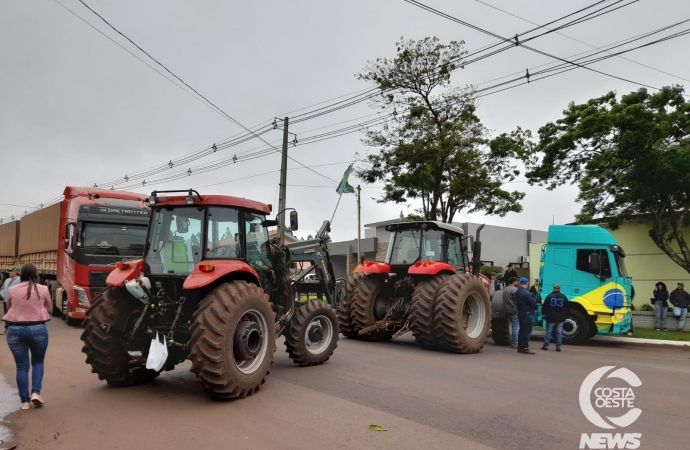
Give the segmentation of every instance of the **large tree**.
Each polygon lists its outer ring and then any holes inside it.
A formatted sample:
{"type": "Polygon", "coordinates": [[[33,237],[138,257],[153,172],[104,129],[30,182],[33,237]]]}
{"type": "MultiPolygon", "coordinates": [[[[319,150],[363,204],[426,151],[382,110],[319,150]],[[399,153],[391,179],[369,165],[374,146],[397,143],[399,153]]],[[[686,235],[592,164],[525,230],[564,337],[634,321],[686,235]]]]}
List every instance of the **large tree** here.
{"type": "Polygon", "coordinates": [[[368,62],[358,79],[376,84],[379,92],[370,103],[383,116],[381,128],[367,130],[364,143],[376,149],[363,158],[364,167],[358,171],[358,176],[368,183],[385,183],[384,192],[378,202],[406,203],[411,199],[421,201],[420,214],[428,220],[451,222],[458,211],[472,212],[479,211],[502,216],[511,211],[518,212],[522,209],[519,202],[525,195],[520,192],[503,190],[502,183],[514,180],[519,172],[512,160],[523,155],[523,140],[530,136],[522,130],[490,140],[488,131],[482,124],[476,113],[477,103],[473,87],[453,88],[450,82],[451,73],[462,66],[465,52],[461,43],[441,44],[437,38],[428,38],[418,41],[404,39],[397,43],[397,55],[393,58],[380,58],[368,62]]]}
{"type": "Polygon", "coordinates": [[[539,142],[533,149],[539,160],[527,174],[532,183],[544,185],[551,189],[566,183],[578,183],[580,191],[578,199],[583,205],[577,220],[581,222],[605,220],[615,229],[624,221],[644,219],[651,222],[649,235],[656,245],[676,263],[690,273],[690,251],[683,235],[690,225],[690,105],[684,97],[682,86],[672,86],[655,93],[642,89],[623,96],[619,101],[613,92],[577,105],[572,102],[564,112],[564,117],[553,123],[548,123],[539,130],[539,142]]]}

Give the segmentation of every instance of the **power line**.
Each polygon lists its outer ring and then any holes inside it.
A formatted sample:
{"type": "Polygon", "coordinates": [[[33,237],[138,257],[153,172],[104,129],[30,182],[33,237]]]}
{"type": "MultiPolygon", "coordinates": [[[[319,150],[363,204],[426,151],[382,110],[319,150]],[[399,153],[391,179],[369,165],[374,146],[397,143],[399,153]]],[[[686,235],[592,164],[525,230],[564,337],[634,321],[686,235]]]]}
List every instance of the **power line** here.
{"type": "MultiPolygon", "coordinates": [[[[479,3],[521,20],[538,26],[538,28],[542,28],[549,29],[544,25],[538,25],[537,23],[513,13],[507,11],[485,2],[480,0],[474,0],[479,3]]],[[[658,72],[666,74],[682,80],[690,82],[690,79],[685,78],[659,69],[637,61],[619,55],[618,57],[622,59],[658,72]]],[[[597,47],[588,43],[568,35],[555,31],[553,31],[557,34],[571,40],[582,44],[597,50],[601,49],[603,47],[597,47]]]]}
{"type": "MultiPolygon", "coordinates": [[[[428,6],[415,0],[402,0],[412,5],[420,8],[439,16],[491,36],[502,39],[506,42],[511,42],[511,39],[509,39],[461,20],[448,14],[428,6]]],[[[516,45],[536,53],[570,64],[613,78],[641,86],[659,90],[659,88],[614,75],[595,69],[577,64],[577,63],[569,61],[565,59],[517,42],[516,45]]]]}

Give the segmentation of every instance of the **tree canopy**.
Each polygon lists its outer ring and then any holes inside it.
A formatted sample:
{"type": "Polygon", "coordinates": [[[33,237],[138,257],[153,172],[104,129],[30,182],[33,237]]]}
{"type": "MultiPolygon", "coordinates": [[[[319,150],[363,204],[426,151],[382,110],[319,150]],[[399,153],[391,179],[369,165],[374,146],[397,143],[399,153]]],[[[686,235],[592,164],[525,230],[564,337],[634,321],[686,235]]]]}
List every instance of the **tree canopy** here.
{"type": "Polygon", "coordinates": [[[520,130],[491,139],[476,113],[477,103],[473,87],[453,88],[450,82],[451,73],[462,66],[465,52],[461,43],[441,44],[437,38],[427,38],[419,41],[402,39],[397,45],[397,55],[393,58],[380,58],[368,62],[358,79],[376,83],[379,93],[371,102],[371,106],[381,112],[383,127],[366,131],[364,143],[376,149],[363,158],[364,167],[356,173],[367,183],[384,182],[384,193],[377,201],[382,202],[406,203],[411,199],[421,200],[420,215],[428,220],[452,221],[456,213],[462,210],[469,212],[481,211],[502,216],[511,211],[519,212],[522,208],[519,202],[525,195],[520,192],[503,190],[503,183],[514,180],[519,174],[514,158],[524,158],[525,141],[530,133],[520,130]]]}
{"type": "Polygon", "coordinates": [[[531,150],[540,158],[532,164],[527,175],[530,182],[544,185],[551,189],[566,183],[577,183],[580,190],[577,200],[583,204],[577,219],[580,223],[605,219],[614,229],[626,220],[649,219],[651,223],[649,234],[654,243],[680,266],[690,273],[690,251],[683,235],[690,225],[690,104],[686,100],[682,86],[669,86],[653,94],[643,89],[622,96],[619,102],[614,92],[578,105],[571,103],[564,112],[564,117],[539,129],[539,142],[531,150]]]}

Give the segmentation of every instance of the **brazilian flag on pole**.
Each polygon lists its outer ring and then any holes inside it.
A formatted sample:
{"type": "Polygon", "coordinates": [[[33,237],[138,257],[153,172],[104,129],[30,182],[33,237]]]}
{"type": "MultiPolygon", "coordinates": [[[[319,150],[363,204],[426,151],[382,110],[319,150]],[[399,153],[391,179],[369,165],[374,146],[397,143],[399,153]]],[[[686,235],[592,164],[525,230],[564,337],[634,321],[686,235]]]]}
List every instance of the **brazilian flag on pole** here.
{"type": "Polygon", "coordinates": [[[337,193],[341,195],[344,193],[354,193],[355,189],[348,183],[348,179],[353,167],[353,164],[350,164],[343,176],[336,190],[337,193]]]}

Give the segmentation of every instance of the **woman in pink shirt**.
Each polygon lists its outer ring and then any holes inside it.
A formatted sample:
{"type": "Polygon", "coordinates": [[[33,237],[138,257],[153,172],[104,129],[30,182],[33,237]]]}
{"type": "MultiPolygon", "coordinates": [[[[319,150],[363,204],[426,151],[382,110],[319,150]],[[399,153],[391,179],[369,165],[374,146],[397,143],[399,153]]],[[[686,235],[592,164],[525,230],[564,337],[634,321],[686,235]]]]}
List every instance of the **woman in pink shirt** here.
{"type": "Polygon", "coordinates": [[[38,276],[36,267],[32,263],[27,263],[22,266],[20,273],[20,283],[10,288],[8,292],[7,301],[8,312],[2,319],[8,325],[7,342],[16,362],[16,381],[21,401],[21,409],[28,410],[31,402],[36,406],[44,405],[40,395],[44,370],[44,359],[48,344],[48,331],[45,323],[50,319],[50,313],[52,306],[48,288],[38,283],[38,276]],[[30,365],[32,369],[32,380],[31,395],[29,395],[29,378],[28,374],[30,365]]]}

